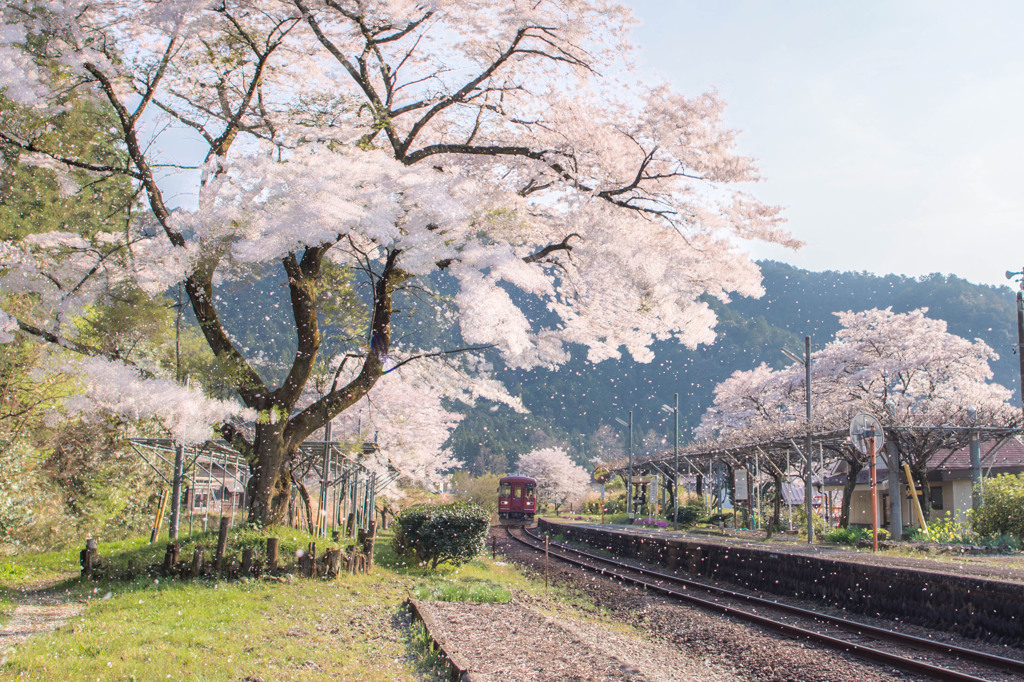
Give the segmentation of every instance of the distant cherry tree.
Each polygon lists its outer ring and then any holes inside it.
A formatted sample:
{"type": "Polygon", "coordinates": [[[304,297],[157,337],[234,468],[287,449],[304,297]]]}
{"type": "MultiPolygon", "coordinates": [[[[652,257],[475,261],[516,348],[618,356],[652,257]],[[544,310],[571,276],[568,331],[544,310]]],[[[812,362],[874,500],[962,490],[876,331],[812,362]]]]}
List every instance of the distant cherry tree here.
{"type": "Polygon", "coordinates": [[[591,481],[589,473],[582,467],[574,463],[567,453],[562,448],[543,448],[526,453],[519,458],[518,467],[519,473],[537,479],[538,499],[544,502],[554,504],[557,509],[568,502],[581,499],[586,495],[591,481]]]}
{"type": "MultiPolygon", "coordinates": [[[[264,523],[279,519],[290,491],[289,464],[303,441],[423,358],[447,359],[473,377],[487,374],[475,351],[493,347],[509,367],[556,367],[568,358],[568,344],[583,344],[594,362],[629,355],[650,362],[653,340],[672,338],[689,347],[713,341],[715,317],[704,297],[759,296],[760,272],[741,250],[746,240],[795,243],[780,227],[779,212],[741,189],[759,176],[753,161],[734,152],[734,133],[721,124],[723,103],[714,93],[685,98],[663,83],[640,84],[631,62],[630,12],[607,0],[539,0],[535,2],[363,0],[118,0],[51,2],[7,0],[0,29],[0,85],[9,99],[36,112],[30,117],[0,111],[0,144],[24,161],[53,169],[71,188],[79,177],[129,179],[140,199],[124,229],[82,235],[73,227],[5,243],[0,254],[4,294],[32,294],[40,303],[32,313],[4,306],[0,335],[26,334],[80,354],[93,386],[115,379],[125,392],[143,393],[160,372],[143,357],[134,359],[134,373],[115,373],[124,353],[80,339],[75,319],[127,283],[156,298],[179,285],[228,389],[230,401],[204,401],[196,385],[147,404],[178,438],[194,439],[211,424],[251,465],[251,517],[264,523]],[[273,372],[244,341],[263,321],[258,311],[240,308],[231,288],[274,271],[289,300],[293,350],[273,372]],[[106,111],[114,122],[88,132],[114,155],[89,154],[89,144],[66,145],[46,117],[64,106],[69,91],[106,111]],[[357,322],[358,341],[326,354],[324,296],[337,272],[350,273],[359,296],[346,314],[357,322]],[[325,391],[312,390],[316,376],[328,377],[325,391]]],[[[471,398],[476,391],[464,382],[458,392],[471,398]]]]}
{"type": "MultiPolygon", "coordinates": [[[[1010,407],[1011,391],[993,382],[989,362],[998,357],[982,340],[969,341],[948,332],[945,321],[928,318],[926,308],[902,314],[876,309],[866,311],[837,313],[841,327],[833,340],[812,355],[812,431],[824,432],[848,429],[852,417],[861,411],[876,415],[885,425],[899,427],[892,442],[901,461],[909,464],[915,480],[927,490],[927,461],[938,449],[966,447],[968,433],[963,430],[943,430],[935,427],[962,427],[972,424],[972,417],[979,423],[1005,426],[1018,423],[1018,411],[1010,407]]],[[[707,410],[697,431],[697,436],[719,444],[734,445],[789,438],[797,442],[807,428],[804,401],[804,367],[793,365],[777,371],[764,364],[750,371],[737,372],[716,387],[714,405],[707,410]]],[[[849,500],[859,471],[865,466],[864,457],[847,442],[828,446],[848,464],[841,523],[848,522],[849,500]]],[[[930,506],[927,494],[922,501],[927,511],[930,506]]]]}

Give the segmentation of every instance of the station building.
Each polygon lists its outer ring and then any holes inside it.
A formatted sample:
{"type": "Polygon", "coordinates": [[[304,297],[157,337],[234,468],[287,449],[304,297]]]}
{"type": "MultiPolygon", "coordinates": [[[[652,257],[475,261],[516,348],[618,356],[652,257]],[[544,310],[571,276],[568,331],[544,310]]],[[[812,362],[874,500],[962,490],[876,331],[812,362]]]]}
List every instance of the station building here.
{"type": "MultiPolygon", "coordinates": [[[[940,449],[928,459],[927,474],[932,513],[931,520],[940,518],[949,512],[962,521],[966,520],[966,512],[972,507],[972,471],[969,450],[966,446],[956,450],[940,449]]],[[[983,486],[985,480],[1001,474],[1024,474],[1024,443],[1019,435],[1001,442],[992,439],[981,443],[981,457],[983,486]]],[[[858,474],[850,505],[850,526],[872,527],[870,471],[866,465],[858,474]]],[[[889,526],[890,511],[888,473],[882,457],[879,457],[876,475],[879,527],[889,526]]],[[[915,512],[905,476],[901,470],[901,515],[904,526],[911,527],[915,525],[915,512]]],[[[825,492],[842,494],[846,480],[846,463],[841,460],[824,480],[825,492]]]]}

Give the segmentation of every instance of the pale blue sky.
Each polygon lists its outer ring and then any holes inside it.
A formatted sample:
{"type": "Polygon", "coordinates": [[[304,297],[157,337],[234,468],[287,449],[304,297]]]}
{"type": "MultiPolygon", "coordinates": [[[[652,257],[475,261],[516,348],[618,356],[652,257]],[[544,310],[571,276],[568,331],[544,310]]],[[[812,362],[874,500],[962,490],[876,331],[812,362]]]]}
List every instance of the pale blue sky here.
{"type": "Polygon", "coordinates": [[[1004,270],[1024,267],[1024,3],[1009,1],[961,2],[912,0],[824,2],[817,0],[626,0],[643,23],[635,32],[645,71],[662,76],[688,95],[715,87],[728,103],[727,124],[742,131],[739,150],[758,158],[765,181],[753,188],[758,196],[786,207],[790,230],[808,245],[796,253],[761,247],[754,253],[811,269],[863,270],[916,276],[933,272],[953,273],[975,282],[1005,284],[1004,270]]]}

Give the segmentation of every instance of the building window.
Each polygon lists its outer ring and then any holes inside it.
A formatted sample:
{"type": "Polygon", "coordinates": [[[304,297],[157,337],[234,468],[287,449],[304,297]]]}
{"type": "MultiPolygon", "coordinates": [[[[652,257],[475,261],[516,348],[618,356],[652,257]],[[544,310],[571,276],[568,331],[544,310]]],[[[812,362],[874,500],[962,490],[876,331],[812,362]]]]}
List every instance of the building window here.
{"type": "Polygon", "coordinates": [[[943,510],[943,501],[942,486],[935,486],[930,488],[930,494],[931,508],[937,510],[943,510]]]}

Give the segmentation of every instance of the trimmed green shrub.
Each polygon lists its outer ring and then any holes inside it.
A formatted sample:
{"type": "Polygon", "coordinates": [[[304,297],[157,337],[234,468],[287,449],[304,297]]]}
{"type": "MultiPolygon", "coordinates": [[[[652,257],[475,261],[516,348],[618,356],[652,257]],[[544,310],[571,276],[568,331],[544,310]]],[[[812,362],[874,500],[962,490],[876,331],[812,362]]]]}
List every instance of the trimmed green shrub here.
{"type": "MultiPolygon", "coordinates": [[[[678,512],[678,521],[681,526],[688,527],[695,525],[705,514],[705,508],[699,503],[690,501],[686,504],[679,507],[678,512]]],[[[673,521],[674,508],[668,504],[663,511],[663,517],[670,522],[673,521]]]]}
{"type": "MultiPolygon", "coordinates": [[[[861,542],[872,542],[872,532],[871,528],[853,527],[848,528],[842,528],[830,529],[822,534],[822,539],[827,542],[842,544],[853,546],[861,542]]],[[[881,542],[889,539],[890,535],[889,531],[883,528],[878,528],[878,537],[881,542]]]]}
{"type": "Polygon", "coordinates": [[[974,531],[983,536],[1013,535],[1018,541],[1024,541],[1024,475],[1015,475],[1001,474],[993,478],[986,480],[984,490],[984,502],[971,516],[971,521],[974,531]]]}
{"type": "Polygon", "coordinates": [[[451,504],[435,505],[416,505],[404,511],[396,518],[393,545],[399,555],[415,555],[420,562],[429,563],[431,569],[435,569],[440,562],[444,561],[457,566],[466,563],[475,557],[484,549],[486,536],[490,522],[490,515],[485,509],[471,502],[460,501],[451,504]]]}

